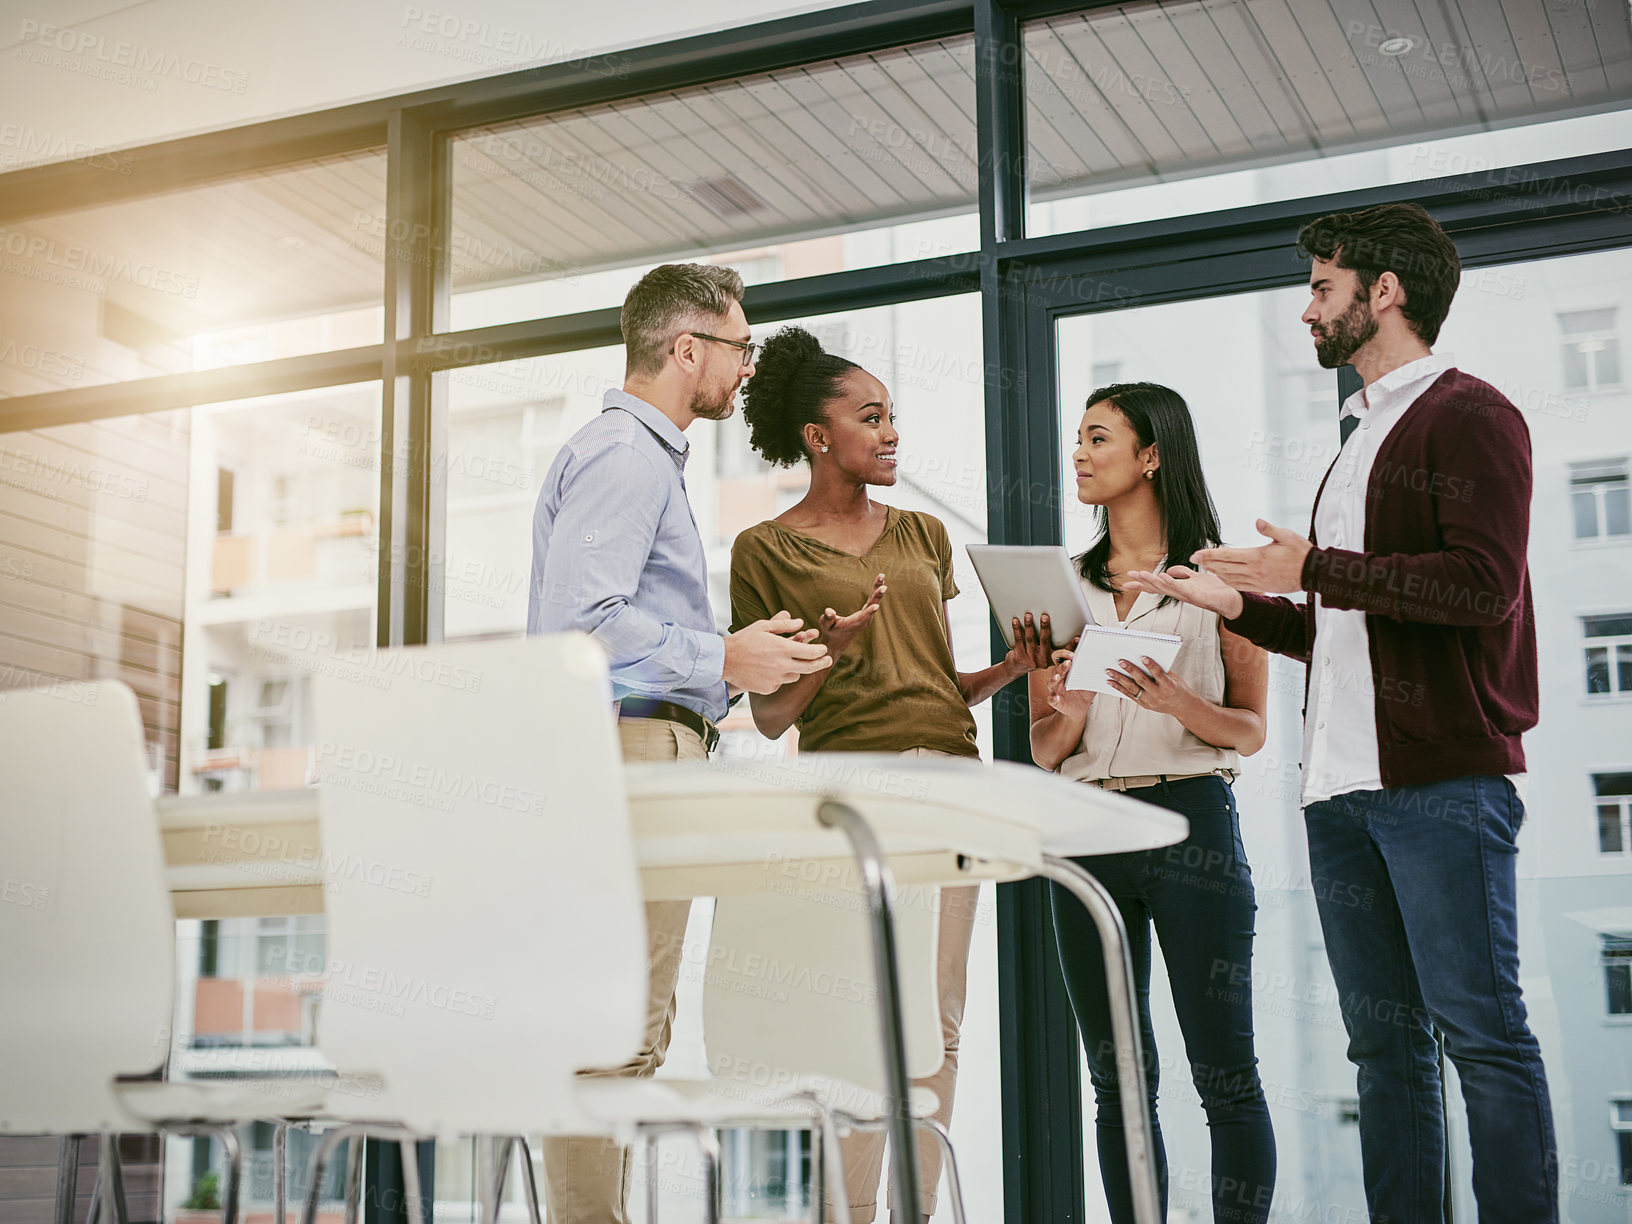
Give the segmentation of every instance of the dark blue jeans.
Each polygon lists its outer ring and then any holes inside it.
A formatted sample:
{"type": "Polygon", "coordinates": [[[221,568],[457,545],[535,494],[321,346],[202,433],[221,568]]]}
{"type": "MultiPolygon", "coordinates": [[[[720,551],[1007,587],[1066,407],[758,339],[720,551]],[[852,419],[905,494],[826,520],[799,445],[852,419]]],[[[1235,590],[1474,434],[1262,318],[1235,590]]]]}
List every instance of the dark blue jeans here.
{"type": "Polygon", "coordinates": [[[1313,886],[1358,1082],[1363,1175],[1370,1216],[1380,1224],[1435,1224],[1442,1219],[1444,1125],[1436,1048],[1429,1025],[1438,1025],[1461,1080],[1469,1123],[1475,1195],[1481,1224],[1545,1224],[1558,1220],[1557,1159],[1549,1095],[1538,1044],[1528,1027],[1518,979],[1515,843],[1524,808],[1505,777],[1478,776],[1426,785],[1350,792],[1305,808],[1313,886]]]}
{"type": "MultiPolygon", "coordinates": [[[[1251,1001],[1251,960],[1256,902],[1231,788],[1221,777],[1187,779],[1128,791],[1127,795],[1181,813],[1190,820],[1190,835],[1185,842],[1158,850],[1076,859],[1106,887],[1120,910],[1129,940],[1144,1056],[1147,1097],[1155,1135],[1155,1160],[1164,1219],[1167,1211],[1167,1163],[1157,1113],[1158,1060],[1149,1009],[1152,926],[1159,938],[1192,1074],[1210,1129],[1212,1218],[1219,1224],[1260,1224],[1268,1218],[1276,1172],[1275,1140],[1255,1057],[1251,1001]]],[[[1104,965],[1097,929],[1084,908],[1057,884],[1052,887],[1053,914],[1065,984],[1083,1041],[1096,1101],[1096,1135],[1101,1174],[1113,1222],[1128,1224],[1134,1219],[1104,965]]]]}

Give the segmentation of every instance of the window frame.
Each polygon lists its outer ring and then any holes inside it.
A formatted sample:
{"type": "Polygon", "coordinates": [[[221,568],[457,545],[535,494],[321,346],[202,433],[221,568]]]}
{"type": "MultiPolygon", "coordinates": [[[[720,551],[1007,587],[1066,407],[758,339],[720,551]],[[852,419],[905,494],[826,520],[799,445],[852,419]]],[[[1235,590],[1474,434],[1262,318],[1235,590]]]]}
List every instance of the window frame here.
{"type": "MultiPolygon", "coordinates": [[[[987,381],[988,536],[996,544],[1058,543],[1059,427],[1049,395],[1026,396],[1026,386],[1054,386],[1047,319],[1054,315],[1195,299],[1303,283],[1307,271],[1291,247],[1298,225],[1312,215],[1398,201],[1420,202],[1453,234],[1466,269],[1628,247],[1623,201],[1632,194],[1632,149],[1041,238],[1025,236],[1025,108],[1021,22],[1039,17],[1113,7],[1118,0],[876,0],[822,11],[122,151],[119,175],[82,162],[42,166],[0,174],[0,223],[185,188],[347,151],[386,147],[388,232],[423,235],[389,250],[383,285],[386,342],[359,348],[0,400],[0,433],[367,381],[382,384],[378,645],[389,646],[440,640],[440,536],[447,500],[412,455],[436,453],[448,420],[440,372],[619,343],[616,308],[458,331],[447,330],[447,261],[435,246],[450,211],[447,140],[463,129],[973,32],[977,37],[980,251],[751,287],[743,305],[757,324],[980,290],[985,362],[1016,377],[987,381]],[[1109,285],[1116,294],[1085,308],[1082,292],[1109,285]]],[[[1084,1216],[1083,1138],[1075,1030],[1056,983],[1047,890],[1030,881],[1001,887],[999,909],[1005,1215],[1008,1224],[1084,1216]]],[[[369,1224],[406,1219],[395,1145],[368,1142],[369,1224]]],[[[1007,718],[994,718],[994,756],[1027,760],[1024,710],[1018,702],[1007,718]]],[[[423,1192],[434,1195],[432,1152],[420,1147],[423,1192]]]]}
{"type": "Polygon", "coordinates": [[[1599,960],[1605,976],[1605,1004],[1607,1020],[1611,1023],[1621,1023],[1632,1024],[1632,933],[1616,933],[1600,932],[1599,960]],[[1619,1011],[1615,1010],[1614,999],[1615,988],[1611,980],[1611,971],[1619,969],[1626,977],[1628,982],[1621,988],[1626,996],[1626,1009],[1619,1011]]]}
{"type": "Polygon", "coordinates": [[[1569,470],[1570,519],[1573,546],[1611,546],[1632,541],[1632,504],[1629,503],[1628,531],[1612,533],[1607,530],[1608,512],[1606,506],[1606,492],[1618,488],[1627,492],[1628,500],[1632,502],[1632,459],[1621,457],[1571,463],[1569,470]],[[1590,535],[1579,535],[1575,500],[1581,493],[1591,493],[1595,504],[1595,532],[1590,535]],[[1619,478],[1595,478],[1584,474],[1617,464],[1621,467],[1619,478]]]}
{"type": "Polygon", "coordinates": [[[1592,394],[1624,390],[1627,376],[1620,361],[1620,329],[1616,306],[1593,308],[1579,308],[1558,312],[1562,371],[1561,388],[1567,394],[1592,394]],[[1604,341],[1614,343],[1620,375],[1614,382],[1600,381],[1597,376],[1598,361],[1595,355],[1601,349],[1584,349],[1581,345],[1604,341]],[[1596,309],[1609,309],[1611,316],[1609,327],[1571,331],[1564,324],[1565,315],[1591,313],[1596,309]],[[1587,358],[1588,380],[1584,385],[1570,384],[1568,351],[1572,348],[1587,358]]]}

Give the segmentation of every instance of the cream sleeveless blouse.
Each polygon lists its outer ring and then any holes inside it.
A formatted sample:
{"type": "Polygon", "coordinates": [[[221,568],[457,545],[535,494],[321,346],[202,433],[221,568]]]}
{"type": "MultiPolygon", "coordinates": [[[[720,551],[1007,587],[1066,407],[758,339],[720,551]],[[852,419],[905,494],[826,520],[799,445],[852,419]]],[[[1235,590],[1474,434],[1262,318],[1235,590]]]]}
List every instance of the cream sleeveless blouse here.
{"type": "MultiPolygon", "coordinates": [[[[1118,695],[1095,693],[1078,750],[1062,762],[1058,772],[1064,777],[1085,781],[1124,777],[1203,774],[1219,768],[1239,772],[1240,756],[1233,750],[1214,747],[1199,739],[1171,715],[1149,711],[1118,695]]],[[[1117,620],[1114,595],[1078,579],[1097,624],[1181,636],[1182,643],[1170,670],[1208,702],[1222,703],[1226,686],[1218,614],[1174,600],[1160,607],[1160,596],[1140,592],[1124,623],[1117,620]]],[[[1126,657],[1139,664],[1139,652],[1126,657]]]]}

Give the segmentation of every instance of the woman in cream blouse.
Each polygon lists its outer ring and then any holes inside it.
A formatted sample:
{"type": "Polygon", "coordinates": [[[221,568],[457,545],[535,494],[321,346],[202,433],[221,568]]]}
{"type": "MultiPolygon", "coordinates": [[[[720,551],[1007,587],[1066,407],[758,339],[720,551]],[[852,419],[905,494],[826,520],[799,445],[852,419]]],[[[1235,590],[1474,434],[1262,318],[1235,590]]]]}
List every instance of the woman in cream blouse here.
{"type": "MultiPolygon", "coordinates": [[[[1156,1108],[1158,1058],[1149,1013],[1152,928],[1159,939],[1190,1067],[1210,1127],[1213,1221],[1263,1222],[1268,1217],[1276,1169],[1275,1142],[1254,1052],[1251,998],[1251,949],[1256,906],[1231,786],[1241,756],[1264,745],[1267,669],[1265,653],[1222,628],[1217,614],[1153,594],[1123,590],[1122,575],[1187,559],[1219,538],[1217,515],[1202,474],[1193,425],[1182,396],[1154,383],[1102,387],[1087,402],[1073,455],[1078,501],[1099,507],[1100,539],[1079,559],[1084,591],[1097,624],[1179,635],[1183,641],[1170,671],[1136,655],[1108,674],[1119,696],[1064,688],[1071,652],[1057,652],[1058,667],[1031,675],[1031,747],[1036,763],[1074,779],[1177,811],[1191,822],[1186,842],[1158,850],[1078,859],[1112,894],[1122,914],[1132,952],[1164,1218],[1167,1198],[1167,1165],[1156,1108]]],[[[1115,1057],[1098,932],[1080,906],[1055,890],[1054,919],[1066,985],[1084,1043],[1096,1100],[1100,1167],[1112,1220],[1133,1220],[1115,1057]]]]}

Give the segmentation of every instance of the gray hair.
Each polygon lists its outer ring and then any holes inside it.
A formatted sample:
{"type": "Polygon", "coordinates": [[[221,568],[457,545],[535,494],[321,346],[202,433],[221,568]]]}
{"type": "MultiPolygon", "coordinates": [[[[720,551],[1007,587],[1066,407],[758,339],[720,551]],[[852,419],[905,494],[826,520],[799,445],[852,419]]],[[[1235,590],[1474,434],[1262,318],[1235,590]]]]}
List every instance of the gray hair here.
{"type": "Polygon", "coordinates": [[[733,302],[740,301],[744,289],[741,277],[732,267],[702,264],[668,264],[657,267],[641,278],[627,295],[620,313],[620,325],[626,348],[626,369],[629,374],[655,375],[662,369],[668,349],[680,333],[695,328],[712,327],[728,312],[733,302]]]}

